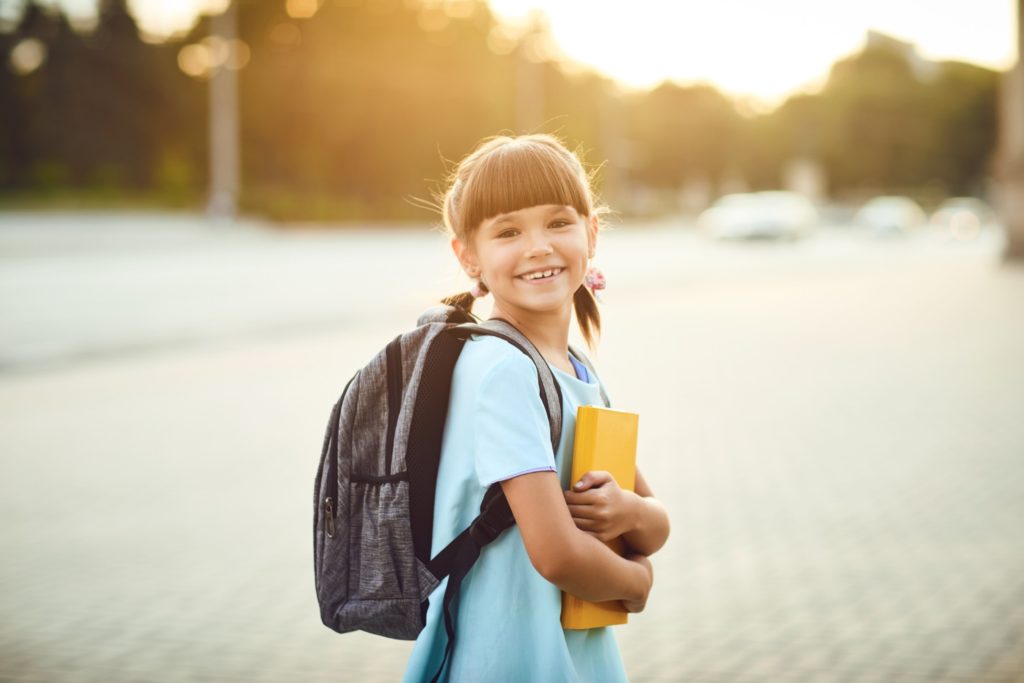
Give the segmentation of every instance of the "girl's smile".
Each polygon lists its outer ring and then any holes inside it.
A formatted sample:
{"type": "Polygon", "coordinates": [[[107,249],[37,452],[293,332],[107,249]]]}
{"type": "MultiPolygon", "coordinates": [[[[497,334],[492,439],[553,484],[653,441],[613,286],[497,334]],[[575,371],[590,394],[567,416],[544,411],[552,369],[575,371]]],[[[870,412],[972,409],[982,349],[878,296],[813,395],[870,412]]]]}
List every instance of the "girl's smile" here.
{"type": "Polygon", "coordinates": [[[564,268],[558,267],[553,268],[539,269],[531,271],[518,277],[533,285],[538,285],[545,284],[550,282],[559,276],[564,272],[564,268]]]}

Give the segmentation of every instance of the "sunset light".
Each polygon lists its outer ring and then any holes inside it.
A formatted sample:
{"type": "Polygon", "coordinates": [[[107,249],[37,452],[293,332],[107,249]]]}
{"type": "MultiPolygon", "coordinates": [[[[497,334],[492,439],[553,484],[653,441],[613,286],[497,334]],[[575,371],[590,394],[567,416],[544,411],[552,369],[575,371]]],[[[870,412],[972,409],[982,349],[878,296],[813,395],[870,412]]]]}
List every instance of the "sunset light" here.
{"type": "MultiPolygon", "coordinates": [[[[1014,7],[1012,0],[979,0],[969,3],[944,0],[924,4],[910,0],[866,0],[856,3],[785,0],[771,3],[731,0],[703,3],[636,0],[626,3],[590,3],[579,0],[490,0],[491,7],[508,27],[490,40],[496,53],[506,53],[513,44],[510,37],[542,13],[562,58],[584,68],[596,69],[630,88],[649,88],[666,79],[682,83],[706,82],[731,95],[773,104],[794,92],[813,88],[825,78],[833,62],[862,48],[868,31],[875,30],[914,45],[923,59],[964,61],[999,70],[1008,68],[1016,57],[1013,43],[1014,7]]],[[[227,0],[128,0],[141,28],[150,36],[167,36],[189,30],[199,12],[220,12],[227,0]]],[[[311,17],[326,0],[280,0],[294,18],[311,17]]],[[[421,4],[434,6],[453,16],[473,5],[464,0],[423,0],[421,4]]],[[[87,15],[95,11],[95,0],[59,0],[71,15],[87,15]]]]}
{"type": "Polygon", "coordinates": [[[540,7],[547,15],[554,38],[567,58],[592,66],[630,87],[647,88],[667,79],[683,83],[706,81],[729,93],[773,100],[822,80],[834,61],[862,48],[867,31],[873,29],[914,44],[924,59],[965,61],[1000,70],[1010,67],[1015,57],[1013,42],[1014,9],[1011,0],[980,0],[971,4],[945,0],[924,4],[903,0],[866,0],[857,3],[817,2],[810,0],[781,0],[771,3],[732,0],[704,3],[668,3],[646,0],[596,5],[575,0],[491,0],[492,8],[508,21],[523,23],[540,7]]]}

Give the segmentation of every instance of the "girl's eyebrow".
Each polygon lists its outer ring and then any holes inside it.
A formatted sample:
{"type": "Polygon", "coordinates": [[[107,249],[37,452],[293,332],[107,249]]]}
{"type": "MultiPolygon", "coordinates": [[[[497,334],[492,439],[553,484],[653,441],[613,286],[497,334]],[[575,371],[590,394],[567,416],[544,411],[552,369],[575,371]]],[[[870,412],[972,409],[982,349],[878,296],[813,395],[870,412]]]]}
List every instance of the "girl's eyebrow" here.
{"type": "MultiPolygon", "coordinates": [[[[496,226],[503,221],[514,219],[517,212],[509,212],[511,213],[499,214],[492,219],[492,225],[496,226]]],[[[567,211],[573,207],[567,206],[569,205],[561,206],[556,205],[547,211],[547,216],[549,217],[560,212],[567,211]]]]}

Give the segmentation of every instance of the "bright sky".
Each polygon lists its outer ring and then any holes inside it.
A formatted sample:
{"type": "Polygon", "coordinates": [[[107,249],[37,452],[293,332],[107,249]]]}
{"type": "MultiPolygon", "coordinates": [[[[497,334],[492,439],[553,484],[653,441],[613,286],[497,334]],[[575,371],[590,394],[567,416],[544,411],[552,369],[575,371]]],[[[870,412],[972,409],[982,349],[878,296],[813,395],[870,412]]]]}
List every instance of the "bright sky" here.
{"type": "MultiPolygon", "coordinates": [[[[596,2],[589,0],[489,0],[497,14],[509,21],[520,21],[538,7],[547,14],[553,34],[562,53],[571,60],[594,67],[630,87],[648,87],[668,78],[683,83],[705,81],[732,95],[751,96],[766,103],[776,103],[789,94],[822,81],[834,61],[861,48],[868,28],[914,43],[926,59],[956,59],[1004,70],[1015,61],[1015,0],[861,0],[841,2],[837,0],[673,0],[630,0],[626,2],[596,2]]],[[[144,29],[162,35],[189,27],[199,9],[224,7],[226,0],[128,0],[144,29]]],[[[57,0],[72,12],[89,13],[96,0],[57,0]]]]}

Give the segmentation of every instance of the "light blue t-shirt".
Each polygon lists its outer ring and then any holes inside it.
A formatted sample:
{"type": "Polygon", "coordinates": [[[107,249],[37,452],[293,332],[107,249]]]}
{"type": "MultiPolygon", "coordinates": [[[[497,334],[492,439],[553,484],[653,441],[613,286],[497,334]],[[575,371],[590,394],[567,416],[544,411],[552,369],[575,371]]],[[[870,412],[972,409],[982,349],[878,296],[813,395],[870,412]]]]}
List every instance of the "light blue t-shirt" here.
{"type": "MultiPolygon", "coordinates": [[[[587,382],[550,365],[561,390],[563,422],[559,451],[552,455],[549,421],[540,397],[536,367],[526,355],[500,338],[473,335],[466,344],[455,365],[435,495],[432,555],[436,555],[475,518],[489,484],[534,471],[557,471],[564,489],[568,489],[577,408],[582,405],[603,405],[598,377],[590,376],[587,382]]],[[[441,679],[456,683],[499,682],[508,683],[557,682],[598,683],[627,681],[623,665],[611,628],[563,631],[560,624],[561,591],[541,576],[532,566],[517,525],[487,546],[463,581],[456,623],[456,646],[441,679]]],[[[408,683],[429,682],[440,665],[447,642],[441,601],[447,584],[446,578],[431,595],[425,627],[417,639],[403,680],[408,683]]]]}

